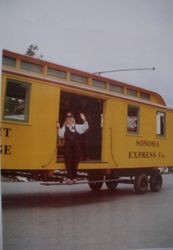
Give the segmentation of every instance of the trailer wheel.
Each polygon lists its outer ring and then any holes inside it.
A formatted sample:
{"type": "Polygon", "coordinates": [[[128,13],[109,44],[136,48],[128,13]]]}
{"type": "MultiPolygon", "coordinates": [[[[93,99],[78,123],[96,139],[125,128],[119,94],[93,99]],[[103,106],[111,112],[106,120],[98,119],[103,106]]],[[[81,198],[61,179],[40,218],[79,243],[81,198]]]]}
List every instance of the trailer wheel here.
{"type": "Polygon", "coordinates": [[[105,182],[105,183],[107,187],[110,191],[114,191],[117,187],[118,185],[118,181],[113,179],[118,179],[118,176],[116,175],[107,175],[106,177],[106,181],[107,181],[109,182],[105,182]]]}
{"type": "Polygon", "coordinates": [[[158,172],[156,172],[152,174],[150,178],[150,188],[152,192],[159,192],[161,190],[163,181],[162,179],[162,175],[158,172]]]}
{"type": "Polygon", "coordinates": [[[134,183],[134,189],[137,194],[143,194],[147,192],[148,188],[148,178],[146,174],[140,174],[136,176],[134,183]]]}
{"type": "Polygon", "coordinates": [[[94,176],[91,175],[90,177],[89,175],[88,182],[89,180],[88,184],[91,190],[96,192],[100,190],[103,184],[103,176],[96,176],[98,177],[94,176]]]}

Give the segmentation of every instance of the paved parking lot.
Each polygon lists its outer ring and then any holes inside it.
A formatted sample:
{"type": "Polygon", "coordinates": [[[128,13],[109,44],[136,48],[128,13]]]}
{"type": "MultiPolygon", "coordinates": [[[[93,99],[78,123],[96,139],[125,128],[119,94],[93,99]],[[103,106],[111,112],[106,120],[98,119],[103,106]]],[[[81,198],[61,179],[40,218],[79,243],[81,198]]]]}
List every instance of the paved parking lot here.
{"type": "Polygon", "coordinates": [[[115,192],[111,193],[104,186],[99,193],[92,193],[87,185],[59,186],[43,186],[38,183],[18,183],[2,182],[2,196],[3,202],[2,206],[3,224],[3,238],[4,250],[89,250],[112,250],[158,248],[164,249],[166,248],[173,249],[173,175],[163,175],[164,185],[162,191],[158,193],[153,193],[149,192],[143,195],[136,195],[133,190],[132,186],[120,184],[115,192]]]}

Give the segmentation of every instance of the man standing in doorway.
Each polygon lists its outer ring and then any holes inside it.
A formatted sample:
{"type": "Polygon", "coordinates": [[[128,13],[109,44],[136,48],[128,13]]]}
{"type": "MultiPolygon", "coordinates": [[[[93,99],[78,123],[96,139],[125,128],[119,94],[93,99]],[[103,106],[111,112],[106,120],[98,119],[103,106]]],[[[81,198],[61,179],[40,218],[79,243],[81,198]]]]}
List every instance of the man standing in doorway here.
{"type": "Polygon", "coordinates": [[[69,112],[66,117],[65,121],[62,127],[60,128],[59,122],[57,125],[58,129],[58,134],[60,138],[64,138],[65,139],[64,150],[64,159],[67,172],[67,183],[70,184],[76,183],[77,181],[76,177],[77,171],[78,166],[80,158],[80,135],[84,133],[89,127],[88,123],[83,113],[80,114],[81,119],[83,120],[83,124],[77,124],[75,123],[75,119],[73,114],[69,112]]]}

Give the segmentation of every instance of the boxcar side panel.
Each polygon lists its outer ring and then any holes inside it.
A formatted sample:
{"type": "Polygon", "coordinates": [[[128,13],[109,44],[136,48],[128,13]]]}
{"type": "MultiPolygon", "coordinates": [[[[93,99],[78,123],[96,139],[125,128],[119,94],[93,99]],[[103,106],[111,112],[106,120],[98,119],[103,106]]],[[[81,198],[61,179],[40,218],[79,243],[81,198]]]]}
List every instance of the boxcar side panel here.
{"type": "Polygon", "coordinates": [[[107,103],[107,109],[109,111],[105,117],[106,121],[105,122],[105,126],[106,139],[107,145],[110,145],[110,149],[108,153],[109,146],[103,145],[104,149],[104,155],[112,165],[113,162],[114,167],[123,168],[153,167],[172,166],[173,162],[173,156],[171,151],[173,144],[173,135],[171,127],[173,120],[173,112],[160,109],[147,105],[137,104],[134,102],[115,100],[110,99],[107,103]],[[128,115],[127,114],[128,106],[137,107],[139,108],[138,121],[138,132],[127,132],[128,115]],[[157,122],[156,115],[158,111],[164,113],[166,118],[165,125],[165,135],[157,135],[157,122]],[[111,158],[114,158],[114,161],[112,162],[111,158]]]}
{"type": "MultiPolygon", "coordinates": [[[[2,140],[2,169],[41,169],[49,162],[55,162],[56,154],[55,152],[56,148],[56,142],[57,134],[56,123],[58,113],[59,105],[59,88],[54,85],[47,85],[35,80],[30,81],[30,80],[20,77],[20,81],[26,82],[31,85],[31,89],[29,111],[29,121],[25,123],[17,121],[12,121],[2,120],[1,128],[2,140]],[[5,146],[9,146],[9,148],[5,150],[5,146]],[[7,127],[9,132],[7,137],[7,127]]],[[[2,92],[5,93],[6,86],[6,82],[7,78],[15,80],[19,80],[19,78],[12,75],[3,75],[2,86],[2,92]]],[[[52,167],[49,163],[48,169],[52,167]]]]}

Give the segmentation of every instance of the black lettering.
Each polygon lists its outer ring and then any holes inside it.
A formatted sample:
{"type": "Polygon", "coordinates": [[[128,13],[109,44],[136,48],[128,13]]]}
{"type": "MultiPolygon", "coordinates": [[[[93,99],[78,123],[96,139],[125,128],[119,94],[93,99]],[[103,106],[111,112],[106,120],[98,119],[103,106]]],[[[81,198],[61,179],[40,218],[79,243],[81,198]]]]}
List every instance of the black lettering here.
{"type": "Polygon", "coordinates": [[[129,158],[138,158],[138,152],[129,152],[129,158]]]}
{"type": "Polygon", "coordinates": [[[4,154],[7,155],[11,155],[12,151],[11,153],[12,146],[10,145],[5,145],[4,148],[4,154]]]}
{"type": "Polygon", "coordinates": [[[130,151],[129,154],[129,158],[135,159],[139,158],[140,159],[152,159],[157,157],[160,158],[165,158],[165,155],[161,152],[156,153],[158,152],[151,152],[137,151],[139,152],[135,151],[130,151]]]}
{"type": "Polygon", "coordinates": [[[153,158],[156,158],[157,155],[156,152],[153,152],[153,158]]]}
{"type": "Polygon", "coordinates": [[[1,126],[0,131],[0,136],[3,137],[10,137],[10,132],[13,130],[10,128],[2,128],[1,126]]]}
{"type": "Polygon", "coordinates": [[[5,137],[9,137],[9,135],[12,129],[10,128],[4,128],[4,133],[5,131],[4,135],[5,137]]]}
{"type": "Polygon", "coordinates": [[[153,152],[148,152],[148,158],[153,158],[154,155],[153,152]]]}
{"type": "Polygon", "coordinates": [[[160,147],[159,142],[160,141],[156,141],[142,140],[136,140],[136,146],[145,147],[145,146],[148,147],[160,147]]]}
{"type": "Polygon", "coordinates": [[[159,158],[165,158],[165,155],[163,153],[159,152],[158,155],[159,158]]]}
{"type": "Polygon", "coordinates": [[[138,152],[138,158],[145,158],[145,156],[143,152],[138,152]]]}
{"type": "Polygon", "coordinates": [[[129,158],[133,158],[133,152],[129,152],[129,158]]]}
{"type": "Polygon", "coordinates": [[[3,155],[1,154],[7,155],[11,155],[12,153],[12,146],[10,145],[0,145],[0,154],[3,155]]]}
{"type": "Polygon", "coordinates": [[[142,158],[148,158],[148,152],[142,152],[142,158]]]}
{"type": "Polygon", "coordinates": [[[138,156],[137,152],[133,152],[134,154],[134,158],[138,158],[138,156]]]}

